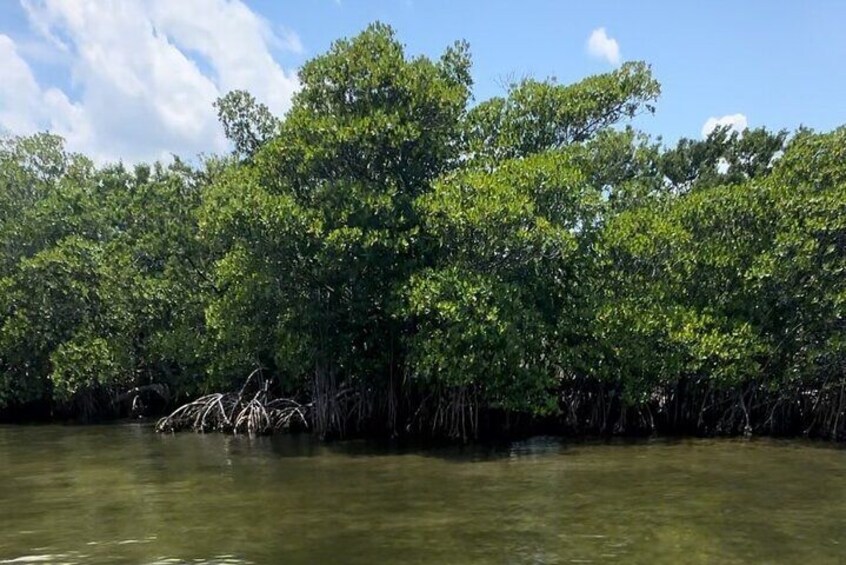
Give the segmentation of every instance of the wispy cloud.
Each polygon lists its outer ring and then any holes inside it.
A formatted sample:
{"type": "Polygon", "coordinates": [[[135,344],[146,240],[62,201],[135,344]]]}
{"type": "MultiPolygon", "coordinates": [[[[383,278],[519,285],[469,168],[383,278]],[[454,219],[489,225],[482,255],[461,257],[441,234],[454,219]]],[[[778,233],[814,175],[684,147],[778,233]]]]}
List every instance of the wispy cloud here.
{"type": "Polygon", "coordinates": [[[709,117],[702,126],[701,133],[702,137],[705,138],[715,129],[722,126],[729,126],[731,130],[741,132],[748,127],[747,117],[741,113],[737,113],[735,114],[725,115],[721,117],[709,117]]]}
{"type": "Polygon", "coordinates": [[[27,60],[27,51],[7,36],[0,35],[0,107],[0,129],[22,134],[48,129],[65,136],[71,149],[85,152],[102,161],[120,158],[132,161],[160,158],[173,153],[189,156],[199,153],[225,150],[227,146],[212,106],[214,99],[232,89],[247,89],[277,113],[285,113],[299,84],[294,71],[284,69],[272,58],[273,49],[301,53],[304,49],[298,36],[290,30],[273,26],[239,0],[22,0],[31,26],[43,48],[56,51],[73,80],[74,92],[41,82],[27,60]]]}
{"type": "Polygon", "coordinates": [[[600,27],[592,31],[587,41],[586,47],[589,55],[596,58],[603,59],[615,66],[619,65],[621,60],[619,44],[616,40],[608,35],[604,27],[600,27]]]}

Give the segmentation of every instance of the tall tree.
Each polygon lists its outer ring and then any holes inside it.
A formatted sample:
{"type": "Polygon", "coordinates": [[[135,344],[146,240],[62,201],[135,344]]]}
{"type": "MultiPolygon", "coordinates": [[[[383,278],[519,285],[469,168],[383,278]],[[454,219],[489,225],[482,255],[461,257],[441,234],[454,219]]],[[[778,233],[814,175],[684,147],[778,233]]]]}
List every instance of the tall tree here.
{"type": "Polygon", "coordinates": [[[401,340],[406,325],[395,315],[398,291],[419,262],[415,197],[429,191],[433,180],[459,163],[461,144],[459,125],[469,94],[469,56],[463,43],[448,49],[439,61],[407,57],[390,27],[375,24],[353,39],[337,41],[327,53],[310,61],[300,71],[301,88],[278,135],[255,155],[253,164],[236,171],[210,191],[205,213],[209,234],[227,250],[217,269],[218,286],[225,291],[208,306],[221,343],[231,346],[232,356],[227,371],[241,379],[253,365],[271,368],[299,383],[305,376],[320,409],[314,411],[314,426],[323,433],[341,425],[338,412],[346,390],[355,389],[364,396],[363,411],[394,411],[402,366],[401,340]]]}

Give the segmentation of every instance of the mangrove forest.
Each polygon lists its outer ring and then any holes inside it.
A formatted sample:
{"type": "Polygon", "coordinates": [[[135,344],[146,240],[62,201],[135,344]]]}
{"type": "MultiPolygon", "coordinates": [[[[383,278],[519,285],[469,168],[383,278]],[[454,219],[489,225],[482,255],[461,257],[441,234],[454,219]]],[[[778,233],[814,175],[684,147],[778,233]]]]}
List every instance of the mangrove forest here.
{"type": "Polygon", "coordinates": [[[378,436],[470,439],[514,433],[597,434],[778,435],[846,439],[846,126],[830,132],[716,128],[705,138],[667,143],[636,128],[658,109],[661,86],[648,63],[631,62],[573,84],[530,78],[510,82],[496,98],[474,98],[469,45],[460,41],[446,48],[440,57],[410,56],[390,26],[375,24],[303,64],[290,111],[278,117],[246,91],[231,91],[214,105],[233,151],[226,155],[183,156],[152,164],[103,164],[69,150],[57,135],[7,136],[0,141],[0,421],[93,421],[126,416],[162,417],[157,429],[263,433],[288,428],[327,437],[378,436]]]}

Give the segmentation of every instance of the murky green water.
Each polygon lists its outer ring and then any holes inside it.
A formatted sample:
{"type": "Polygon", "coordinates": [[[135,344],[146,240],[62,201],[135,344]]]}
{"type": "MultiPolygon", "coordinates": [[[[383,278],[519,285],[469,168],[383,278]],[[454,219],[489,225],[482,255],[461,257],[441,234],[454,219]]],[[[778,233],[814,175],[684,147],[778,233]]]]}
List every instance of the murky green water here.
{"type": "Polygon", "coordinates": [[[742,563],[846,563],[846,450],[795,442],[694,441],[604,445],[559,443],[541,438],[498,450],[478,448],[390,451],[359,442],[322,445],[304,437],[249,438],[214,435],[157,436],[140,424],[102,427],[0,427],[0,563],[154,563],[158,562],[349,563],[742,563]]]}

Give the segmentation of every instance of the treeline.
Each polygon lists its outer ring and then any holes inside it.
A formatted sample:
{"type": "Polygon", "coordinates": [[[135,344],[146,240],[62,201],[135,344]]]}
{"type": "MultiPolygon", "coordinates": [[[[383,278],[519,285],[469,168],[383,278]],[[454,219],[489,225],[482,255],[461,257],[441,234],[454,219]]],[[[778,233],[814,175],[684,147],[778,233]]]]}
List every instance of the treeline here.
{"type": "Polygon", "coordinates": [[[262,430],[291,424],[325,434],[414,434],[465,437],[535,426],[564,433],[621,433],[642,432],[806,434],[840,439],[846,435],[846,127],[830,133],[716,130],[704,140],[682,140],[670,148],[625,125],[630,118],[653,111],[661,89],[647,65],[635,62],[571,85],[529,79],[514,83],[502,97],[473,101],[468,46],[457,42],[437,60],[408,57],[390,29],[378,24],[302,66],[301,88],[284,120],[273,116],[247,93],[234,91],[216,103],[234,153],[193,163],[97,166],[50,134],[6,139],[0,147],[0,413],[7,419],[47,416],[86,419],[167,409],[204,396],[161,426],[262,430]]]}

